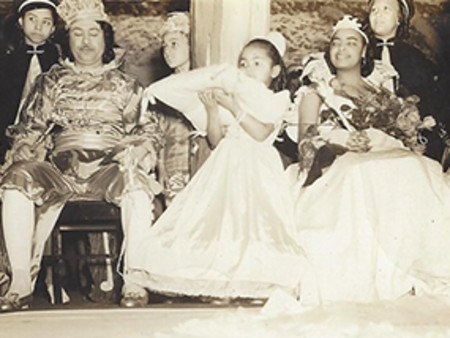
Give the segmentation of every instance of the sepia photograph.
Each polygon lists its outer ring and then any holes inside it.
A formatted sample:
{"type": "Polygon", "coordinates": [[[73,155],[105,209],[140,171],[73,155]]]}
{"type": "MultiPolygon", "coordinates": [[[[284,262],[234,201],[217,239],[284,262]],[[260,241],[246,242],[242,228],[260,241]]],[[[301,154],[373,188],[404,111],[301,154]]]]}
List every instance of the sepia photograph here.
{"type": "Polygon", "coordinates": [[[450,337],[450,0],[0,0],[0,337],[191,337],[432,338],[450,337]]]}

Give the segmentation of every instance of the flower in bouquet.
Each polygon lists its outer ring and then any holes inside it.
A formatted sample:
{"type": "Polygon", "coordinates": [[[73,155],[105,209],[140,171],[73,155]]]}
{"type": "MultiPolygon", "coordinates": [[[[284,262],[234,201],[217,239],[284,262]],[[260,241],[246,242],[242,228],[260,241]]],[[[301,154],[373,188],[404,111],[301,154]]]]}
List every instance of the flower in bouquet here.
{"type": "Polygon", "coordinates": [[[353,126],[358,130],[366,129],[371,127],[376,128],[389,128],[395,126],[397,115],[401,108],[401,104],[397,97],[387,90],[382,89],[378,92],[372,92],[358,98],[353,98],[356,108],[353,108],[351,112],[351,121],[353,126]]]}
{"type": "Polygon", "coordinates": [[[326,144],[326,142],[320,135],[316,125],[312,125],[308,127],[308,128],[303,139],[298,146],[299,160],[300,168],[303,170],[309,170],[311,167],[317,152],[322,146],[326,144]]]}
{"type": "Polygon", "coordinates": [[[422,120],[417,105],[420,99],[415,94],[404,99],[398,97],[394,94],[383,88],[379,90],[360,97],[354,100],[356,107],[351,112],[351,123],[357,130],[361,130],[369,128],[376,128],[395,138],[399,139],[405,146],[416,152],[423,153],[425,150],[425,143],[420,134],[420,130],[433,128],[435,125],[434,117],[428,116],[422,120]]]}

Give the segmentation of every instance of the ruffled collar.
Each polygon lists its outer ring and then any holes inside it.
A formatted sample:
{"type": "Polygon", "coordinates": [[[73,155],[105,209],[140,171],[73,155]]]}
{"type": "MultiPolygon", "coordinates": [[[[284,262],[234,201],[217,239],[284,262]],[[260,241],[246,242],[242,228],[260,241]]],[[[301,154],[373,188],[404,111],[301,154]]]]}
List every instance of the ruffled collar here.
{"type": "Polygon", "coordinates": [[[114,51],[116,56],[112,61],[97,68],[93,68],[87,69],[78,67],[75,63],[71,61],[67,58],[61,61],[61,65],[71,70],[77,74],[89,74],[95,76],[99,76],[105,73],[105,72],[117,69],[122,65],[124,58],[125,54],[125,50],[117,47],[114,51]]]}

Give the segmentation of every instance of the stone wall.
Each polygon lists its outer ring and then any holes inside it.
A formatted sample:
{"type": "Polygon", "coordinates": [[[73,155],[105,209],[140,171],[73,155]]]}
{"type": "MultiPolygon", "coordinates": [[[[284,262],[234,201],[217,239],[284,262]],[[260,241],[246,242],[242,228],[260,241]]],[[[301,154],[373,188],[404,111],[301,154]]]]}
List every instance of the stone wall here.
{"type": "MultiPolygon", "coordinates": [[[[159,1],[151,0],[140,1],[132,0],[105,0],[106,9],[111,16],[115,29],[117,43],[127,50],[125,61],[125,70],[136,75],[144,85],[164,75],[168,72],[159,54],[160,42],[157,35],[158,30],[166,13],[175,10],[187,10],[189,6],[189,0],[163,0],[159,1]]],[[[332,24],[345,13],[355,15],[361,18],[366,17],[366,0],[272,0],[271,10],[272,14],[271,28],[282,32],[286,37],[288,44],[286,59],[287,64],[298,64],[305,55],[311,52],[323,49],[327,41],[332,24]]],[[[421,49],[432,59],[448,69],[449,56],[448,47],[450,39],[449,12],[450,0],[416,0],[416,14],[413,21],[413,27],[410,40],[421,49]]],[[[0,15],[11,8],[12,0],[0,0],[0,15]]],[[[244,0],[226,0],[230,1],[246,1],[244,0]]]]}
{"type": "MultiPolygon", "coordinates": [[[[289,46],[287,58],[288,62],[298,62],[306,54],[313,50],[322,49],[326,43],[333,23],[345,14],[351,14],[363,19],[367,16],[366,5],[368,0],[352,0],[342,1],[320,0],[272,0],[272,28],[279,30],[287,37],[289,46]]],[[[441,63],[448,59],[448,47],[450,39],[450,0],[415,0],[416,13],[412,21],[411,42],[422,50],[433,60],[441,63]]]]}

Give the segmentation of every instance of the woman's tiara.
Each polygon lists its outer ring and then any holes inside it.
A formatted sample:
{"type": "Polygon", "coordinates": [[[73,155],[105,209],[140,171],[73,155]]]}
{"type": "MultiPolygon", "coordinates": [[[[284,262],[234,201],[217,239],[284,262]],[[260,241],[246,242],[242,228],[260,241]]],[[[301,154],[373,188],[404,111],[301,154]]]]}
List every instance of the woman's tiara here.
{"type": "Polygon", "coordinates": [[[358,19],[349,15],[344,15],[344,17],[335,24],[333,28],[331,36],[333,37],[338,30],[343,29],[351,29],[357,31],[364,39],[366,43],[369,43],[369,40],[367,36],[362,29],[362,27],[361,23],[359,23],[358,19]]]}

